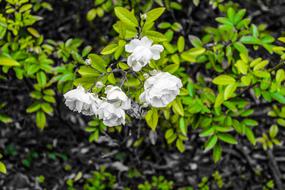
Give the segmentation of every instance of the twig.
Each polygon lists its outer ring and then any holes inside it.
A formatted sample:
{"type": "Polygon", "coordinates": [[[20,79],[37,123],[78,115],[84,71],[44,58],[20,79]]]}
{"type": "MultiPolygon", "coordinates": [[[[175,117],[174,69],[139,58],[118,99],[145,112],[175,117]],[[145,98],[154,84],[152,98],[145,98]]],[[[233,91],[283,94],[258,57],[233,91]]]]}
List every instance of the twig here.
{"type": "Polygon", "coordinates": [[[284,190],[284,189],[281,179],[281,173],[279,169],[278,165],[273,154],[272,150],[270,149],[269,148],[266,152],[269,160],[269,165],[271,166],[270,168],[272,171],[274,180],[276,184],[278,190],[284,190]]]}

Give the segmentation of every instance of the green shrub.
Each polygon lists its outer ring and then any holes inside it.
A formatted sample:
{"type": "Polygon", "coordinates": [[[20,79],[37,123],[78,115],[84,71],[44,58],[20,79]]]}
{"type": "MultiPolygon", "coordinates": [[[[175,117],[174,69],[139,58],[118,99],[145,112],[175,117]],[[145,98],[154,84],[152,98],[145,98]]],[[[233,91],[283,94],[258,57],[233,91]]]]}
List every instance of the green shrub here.
{"type": "MultiPolygon", "coordinates": [[[[210,1],[214,7],[218,7],[223,16],[216,18],[216,27],[205,26],[204,35],[200,36],[185,33],[184,27],[180,22],[169,23],[164,20],[163,13],[182,10],[181,4],[174,1],[163,3],[159,1],[139,9],[139,4],[120,3],[112,6],[109,2],[95,1],[96,9],[86,14],[89,21],[95,19],[94,15],[103,16],[104,12],[114,13],[117,19],[113,26],[112,40],[104,47],[92,51],[91,46],[83,47],[83,39],[68,39],[65,43],[46,39],[32,26],[43,18],[35,15],[39,9],[53,10],[51,6],[45,2],[22,0],[9,0],[0,3],[5,5],[0,15],[0,42],[1,48],[0,63],[2,71],[1,76],[5,81],[8,75],[23,81],[29,87],[32,104],[27,107],[26,111],[34,115],[36,124],[41,130],[48,125],[47,116],[53,116],[56,103],[56,94],[65,94],[65,103],[73,110],[94,116],[86,129],[90,133],[90,141],[97,140],[102,132],[120,132],[124,126],[132,126],[133,121],[138,121],[146,125],[142,130],[147,134],[155,134],[162,131],[167,144],[176,146],[180,152],[185,152],[191,133],[199,133],[200,138],[205,140],[205,151],[212,151],[214,162],[221,160],[222,146],[236,144],[245,137],[253,146],[259,141],[265,149],[281,142],[276,137],[279,126],[284,126],[283,104],[285,104],[285,90],[284,86],[285,74],[283,67],[285,62],[285,38],[281,37],[276,40],[266,29],[266,25],[252,23],[245,10],[239,8],[237,4],[218,1],[210,1]],[[257,127],[269,128],[269,136],[264,132],[262,137],[256,138],[255,129],[257,127]],[[259,106],[266,106],[269,111],[255,118],[259,106]],[[269,127],[262,121],[270,115],[272,123],[269,127]],[[77,90],[70,90],[77,86],[77,90]]],[[[147,138],[152,138],[146,135],[135,139],[133,146],[137,147],[147,138]]],[[[197,6],[200,1],[193,1],[197,6]]]]}

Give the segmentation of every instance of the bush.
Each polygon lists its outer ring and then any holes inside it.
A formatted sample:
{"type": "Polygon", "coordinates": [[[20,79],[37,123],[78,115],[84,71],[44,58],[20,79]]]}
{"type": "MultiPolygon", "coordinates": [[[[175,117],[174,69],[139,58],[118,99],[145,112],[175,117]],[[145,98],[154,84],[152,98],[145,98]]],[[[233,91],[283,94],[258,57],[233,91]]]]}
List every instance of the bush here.
{"type": "MultiPolygon", "coordinates": [[[[174,146],[182,153],[189,149],[190,140],[193,134],[198,134],[205,152],[211,151],[215,164],[221,160],[224,147],[235,145],[244,139],[254,146],[259,142],[265,150],[281,143],[278,138],[279,127],[285,127],[284,103],[285,104],[284,72],[285,56],[285,37],[274,36],[267,30],[266,23],[259,24],[252,21],[247,12],[238,3],[209,0],[210,5],[220,14],[210,26],[200,26],[204,29],[196,33],[189,32],[190,25],[179,21],[173,13],[184,15],[183,2],[177,1],[146,1],[110,1],[96,0],[93,6],[88,7],[85,17],[89,23],[103,21],[111,17],[112,30],[100,35],[98,44],[88,44],[82,39],[76,37],[60,41],[45,38],[38,23],[45,19],[37,15],[42,11],[53,11],[52,5],[47,2],[34,0],[1,0],[0,27],[0,54],[1,80],[9,83],[19,82],[27,88],[25,92],[31,98],[23,103],[27,112],[40,130],[44,130],[49,124],[49,120],[57,115],[62,119],[60,104],[64,103],[70,110],[81,113],[82,118],[89,122],[85,130],[90,133],[89,142],[98,141],[102,134],[114,136],[125,131],[137,134],[128,145],[138,149],[145,143],[162,144],[165,149],[174,146]]],[[[102,170],[94,173],[92,178],[86,182],[83,189],[114,189],[115,179],[112,175],[102,170]]],[[[161,176],[139,185],[137,189],[171,189],[174,182],[168,182],[161,176]]],[[[0,121],[6,124],[13,123],[13,116],[0,111],[0,121]]],[[[4,164],[0,161],[0,171],[7,173],[4,164]]],[[[0,108],[4,110],[8,102],[2,102],[0,108]]],[[[198,6],[200,1],[194,0],[190,3],[198,6]]],[[[73,182],[68,182],[71,190],[73,182]]],[[[216,174],[216,178],[221,178],[216,174]]]]}

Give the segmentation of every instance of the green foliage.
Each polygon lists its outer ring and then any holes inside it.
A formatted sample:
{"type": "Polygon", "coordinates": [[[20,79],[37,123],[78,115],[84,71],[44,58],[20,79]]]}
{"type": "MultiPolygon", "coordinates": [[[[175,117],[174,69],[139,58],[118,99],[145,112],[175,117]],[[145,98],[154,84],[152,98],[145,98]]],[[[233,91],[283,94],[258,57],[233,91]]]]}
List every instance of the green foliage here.
{"type": "Polygon", "coordinates": [[[91,190],[95,189],[102,190],[113,189],[115,184],[116,178],[111,174],[107,172],[106,173],[104,168],[100,168],[102,169],[98,172],[94,172],[92,178],[87,179],[87,184],[86,182],[83,188],[85,189],[83,190],[91,190]]]}
{"type": "MultiPolygon", "coordinates": [[[[87,20],[91,22],[98,17],[102,17],[106,14],[113,14],[116,19],[113,24],[112,39],[104,46],[93,51],[91,46],[83,46],[83,40],[75,38],[60,42],[45,39],[43,35],[35,28],[34,24],[42,19],[35,14],[41,9],[53,10],[48,3],[39,1],[13,0],[3,2],[5,9],[0,15],[0,66],[4,76],[12,74],[15,79],[25,81],[30,88],[29,92],[32,102],[25,110],[34,116],[36,125],[43,130],[48,124],[49,117],[53,115],[58,95],[66,92],[75,86],[81,85],[90,92],[104,95],[104,90],[95,84],[100,81],[103,86],[112,85],[120,86],[132,100],[139,102],[139,96],[142,92],[144,82],[147,78],[144,74],[154,70],[159,70],[173,74],[182,80],[183,85],[178,96],[166,108],[146,108],[141,105],[142,113],[139,119],[145,120],[145,126],[142,130],[153,133],[162,132],[169,147],[175,146],[180,152],[187,151],[187,144],[193,133],[198,132],[200,137],[205,141],[204,150],[212,152],[214,162],[218,162],[222,158],[223,146],[238,144],[241,138],[246,138],[254,147],[258,141],[265,150],[281,143],[277,138],[279,129],[285,126],[285,90],[284,86],[285,76],[284,66],[285,62],[285,37],[279,37],[278,42],[267,32],[264,24],[257,25],[248,18],[245,9],[240,9],[236,3],[225,3],[221,0],[211,0],[212,7],[217,7],[222,16],[215,18],[217,27],[205,26],[203,36],[195,36],[185,33],[183,26],[178,21],[166,22],[164,14],[171,14],[173,10],[180,11],[183,5],[175,1],[149,1],[145,4],[141,1],[133,2],[104,0],[96,0],[86,16],[87,20]],[[135,72],[125,63],[129,53],[125,51],[125,46],[132,38],[141,38],[146,36],[156,44],[162,45],[165,49],[158,60],[153,60],[139,72],[135,72]],[[268,126],[262,117],[255,117],[257,113],[259,104],[268,107],[268,117],[274,121],[268,126]],[[256,138],[255,128],[262,128],[264,132],[261,137],[256,138]],[[277,59],[260,55],[259,51],[266,51],[277,59]]],[[[90,121],[86,130],[91,133],[89,141],[97,141],[101,133],[110,132],[120,132],[124,126],[118,126],[114,128],[108,128],[98,119],[94,118],[90,121]]],[[[6,123],[11,123],[12,119],[1,112],[0,121],[6,123]]],[[[139,147],[146,137],[138,137],[131,146],[139,147]]],[[[126,125],[131,125],[133,119],[127,115],[126,125]]],[[[199,1],[193,0],[194,5],[199,6],[199,1]]]]}
{"type": "Polygon", "coordinates": [[[168,181],[162,176],[158,176],[160,177],[153,176],[151,182],[149,182],[147,181],[142,184],[139,184],[138,186],[138,190],[169,190],[173,189],[173,183],[172,181],[168,181]]]}
{"type": "MultiPolygon", "coordinates": [[[[205,27],[206,34],[201,38],[194,36],[189,37],[192,47],[185,43],[185,38],[177,34],[182,30],[181,25],[177,23],[160,22],[158,28],[166,31],[162,33],[154,29],[155,23],[165,10],[163,7],[145,11],[141,14],[140,18],[136,17],[136,10],[131,10],[121,7],[116,7],[114,11],[119,20],[112,26],[119,35],[101,51],[103,62],[98,60],[92,69],[82,66],[79,70],[81,84],[92,76],[101,76],[99,80],[106,85],[119,83],[122,79],[117,79],[112,75],[111,80],[108,65],[114,66],[118,69],[122,69],[129,80],[122,85],[128,90],[129,95],[137,101],[139,93],[131,90],[141,88],[141,81],[145,80],[139,72],[135,78],[129,72],[129,68],[121,62],[125,55],[124,47],[130,38],[147,36],[155,42],[163,44],[165,51],[159,61],[151,62],[148,68],[143,70],[156,69],[166,71],[182,78],[185,88],[181,89],[180,96],[164,109],[149,109],[145,116],[146,124],[154,131],[159,127],[165,134],[165,138],[168,144],[174,144],[183,153],[186,149],[185,144],[188,139],[191,130],[199,130],[201,138],[206,138],[205,151],[213,151],[213,158],[215,162],[221,160],[222,148],[225,144],[237,144],[240,136],[245,136],[253,146],[257,143],[253,128],[258,125],[260,121],[250,117],[255,113],[255,108],[251,108],[251,101],[243,95],[252,89],[254,93],[254,99],[261,101],[272,102],[272,104],[281,104],[285,103],[283,84],[285,79],[284,70],[280,68],[283,64],[284,52],[283,47],[274,45],[275,39],[268,33],[263,25],[258,26],[252,23],[250,19],[246,17],[246,11],[235,6],[222,6],[218,7],[226,16],[216,18],[218,27],[205,27]],[[205,80],[203,75],[197,75],[194,83],[194,76],[188,77],[180,64],[199,65],[208,72],[213,73],[211,82],[205,80]],[[276,66],[268,59],[260,57],[251,57],[252,52],[258,51],[262,48],[271,53],[277,53],[280,57],[280,63],[276,66]],[[111,63],[111,59],[118,60],[118,64],[111,63]],[[192,126],[190,131],[187,127],[192,126]]],[[[94,86],[94,81],[88,80],[88,84],[83,84],[87,89],[94,86]]],[[[92,139],[97,139],[101,130],[95,130],[92,139]]],[[[93,92],[100,92],[100,89],[93,88],[93,92]]],[[[279,38],[282,43],[283,38],[279,38]]]]}

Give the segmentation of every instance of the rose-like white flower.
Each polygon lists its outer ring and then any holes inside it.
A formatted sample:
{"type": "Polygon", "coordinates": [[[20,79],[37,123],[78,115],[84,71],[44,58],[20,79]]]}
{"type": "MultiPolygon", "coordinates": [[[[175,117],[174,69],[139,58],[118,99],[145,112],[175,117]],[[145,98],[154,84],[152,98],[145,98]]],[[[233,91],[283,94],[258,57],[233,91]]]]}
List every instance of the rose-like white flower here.
{"type": "Polygon", "coordinates": [[[65,102],[65,104],[70,110],[75,111],[81,113],[85,115],[95,115],[99,105],[101,101],[95,94],[90,93],[86,93],[84,88],[81,86],[79,86],[75,89],[71,90],[64,94],[65,102]]]}
{"type": "Polygon", "coordinates": [[[141,101],[150,105],[157,108],[162,107],[166,107],[169,103],[173,101],[179,93],[181,86],[182,88],[182,83],[180,79],[175,76],[170,74],[171,73],[163,72],[158,72],[153,76],[149,77],[145,82],[144,85],[144,89],[145,91],[140,95],[140,99],[141,101]]]}
{"type": "Polygon", "coordinates": [[[151,59],[156,60],[160,59],[160,54],[163,50],[164,49],[162,45],[152,45],[153,41],[147,38],[148,37],[144,37],[140,40],[141,39],[134,39],[128,44],[125,47],[126,52],[131,53],[131,54],[128,58],[127,63],[133,70],[137,72],[139,71],[150,62],[151,59]]]}
{"type": "Polygon", "coordinates": [[[99,119],[102,119],[104,124],[109,127],[116,126],[123,124],[125,124],[125,112],[123,109],[115,107],[115,105],[105,101],[102,103],[101,103],[97,111],[99,119]]]}
{"type": "Polygon", "coordinates": [[[115,107],[120,108],[126,110],[131,108],[131,102],[130,100],[122,90],[117,86],[108,85],[105,90],[106,96],[108,102],[113,104],[115,107]]]}

